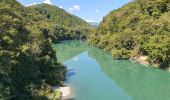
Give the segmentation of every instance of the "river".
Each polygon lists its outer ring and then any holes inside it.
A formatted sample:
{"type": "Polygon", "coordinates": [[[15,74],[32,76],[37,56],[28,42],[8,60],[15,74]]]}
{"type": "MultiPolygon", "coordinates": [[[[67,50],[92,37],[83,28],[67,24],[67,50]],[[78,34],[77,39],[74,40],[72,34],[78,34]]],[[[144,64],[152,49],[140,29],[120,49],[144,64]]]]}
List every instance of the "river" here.
{"type": "Polygon", "coordinates": [[[70,100],[170,100],[170,73],[163,70],[158,69],[154,68],[151,66],[145,66],[137,63],[133,61],[123,60],[114,60],[109,53],[95,47],[88,46],[87,42],[83,41],[65,41],[65,42],[53,45],[54,49],[58,52],[57,53],[58,60],[68,67],[68,71],[66,77],[66,81],[65,83],[73,89],[74,97],[70,100]]]}

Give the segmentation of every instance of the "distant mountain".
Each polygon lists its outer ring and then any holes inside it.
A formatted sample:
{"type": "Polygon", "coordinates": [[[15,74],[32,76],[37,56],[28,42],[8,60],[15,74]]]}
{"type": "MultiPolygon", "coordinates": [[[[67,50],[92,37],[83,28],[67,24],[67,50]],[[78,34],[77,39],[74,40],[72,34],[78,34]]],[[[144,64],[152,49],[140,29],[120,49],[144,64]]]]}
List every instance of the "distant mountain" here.
{"type": "Polygon", "coordinates": [[[91,29],[91,25],[87,23],[87,22],[80,18],[65,11],[65,10],[55,6],[47,4],[39,4],[27,7],[35,11],[41,15],[45,17],[46,17],[46,21],[41,21],[40,27],[41,27],[44,34],[46,38],[49,38],[54,42],[61,40],[76,39],[86,39],[87,35],[87,34],[91,29]]]}
{"type": "Polygon", "coordinates": [[[74,28],[78,26],[88,26],[88,23],[82,19],[74,15],[70,14],[63,9],[60,8],[55,6],[43,3],[44,4],[39,4],[28,7],[31,8],[35,10],[41,14],[45,16],[46,16],[46,18],[53,22],[54,22],[61,26],[69,27],[74,28]]]}
{"type": "Polygon", "coordinates": [[[93,22],[88,22],[90,25],[95,26],[99,26],[99,23],[93,22]]]}

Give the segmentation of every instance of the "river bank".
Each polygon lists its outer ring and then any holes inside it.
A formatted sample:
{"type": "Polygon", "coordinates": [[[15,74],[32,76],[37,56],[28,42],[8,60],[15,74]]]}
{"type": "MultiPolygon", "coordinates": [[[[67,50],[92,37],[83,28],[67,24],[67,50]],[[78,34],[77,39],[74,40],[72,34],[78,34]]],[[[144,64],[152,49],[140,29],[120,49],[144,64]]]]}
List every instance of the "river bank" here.
{"type": "MultiPolygon", "coordinates": [[[[137,57],[133,57],[128,60],[133,61],[134,61],[145,66],[146,66],[150,65],[156,68],[159,68],[160,65],[158,64],[153,64],[149,63],[148,58],[148,56],[135,56],[137,57]]],[[[170,67],[163,69],[167,71],[170,72],[170,67]]]]}
{"type": "Polygon", "coordinates": [[[60,87],[53,87],[54,92],[55,91],[58,91],[60,94],[59,99],[62,100],[66,100],[72,98],[73,94],[72,89],[70,86],[62,86],[60,87]]]}
{"type": "Polygon", "coordinates": [[[149,65],[150,65],[148,61],[147,62],[148,56],[136,56],[138,57],[133,57],[128,60],[134,61],[146,66],[149,65]]]}

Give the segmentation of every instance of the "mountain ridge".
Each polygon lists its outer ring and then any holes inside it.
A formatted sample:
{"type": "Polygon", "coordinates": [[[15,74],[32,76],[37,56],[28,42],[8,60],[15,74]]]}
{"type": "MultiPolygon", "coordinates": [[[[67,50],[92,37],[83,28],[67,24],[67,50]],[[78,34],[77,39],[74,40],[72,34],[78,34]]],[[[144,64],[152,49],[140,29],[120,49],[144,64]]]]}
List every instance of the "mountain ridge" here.
{"type": "Polygon", "coordinates": [[[77,39],[86,39],[87,37],[87,33],[91,30],[92,30],[90,25],[87,22],[80,18],[67,12],[63,9],[60,8],[56,6],[43,3],[44,4],[39,4],[27,7],[31,9],[32,9],[37,12],[41,15],[46,17],[47,20],[44,24],[44,21],[40,21],[42,22],[42,26],[40,23],[40,26],[44,32],[46,38],[50,38],[54,43],[60,41],[64,40],[77,39]]]}

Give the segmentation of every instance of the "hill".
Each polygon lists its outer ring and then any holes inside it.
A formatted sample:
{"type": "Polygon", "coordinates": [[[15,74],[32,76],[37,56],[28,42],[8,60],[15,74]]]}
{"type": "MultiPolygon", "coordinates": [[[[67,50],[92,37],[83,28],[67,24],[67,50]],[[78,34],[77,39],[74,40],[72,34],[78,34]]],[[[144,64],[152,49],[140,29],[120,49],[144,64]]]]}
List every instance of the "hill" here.
{"type": "Polygon", "coordinates": [[[70,14],[63,9],[59,8],[58,7],[47,4],[38,4],[29,7],[27,7],[36,11],[40,14],[46,17],[46,18],[48,22],[49,23],[45,22],[47,23],[41,25],[42,28],[46,28],[48,30],[44,30],[45,33],[43,34],[46,34],[47,38],[49,37],[53,40],[52,41],[56,42],[55,40],[75,39],[85,39],[87,35],[87,33],[91,30],[91,26],[86,22],[80,18],[71,14],[70,14]]]}
{"type": "Polygon", "coordinates": [[[46,16],[46,18],[53,22],[58,24],[60,26],[75,28],[75,27],[84,25],[88,25],[89,24],[82,19],[74,15],[70,14],[63,9],[56,6],[51,5],[47,4],[43,3],[45,4],[39,4],[28,7],[31,8],[35,10],[41,14],[46,16]]]}
{"type": "Polygon", "coordinates": [[[89,39],[90,44],[95,45],[106,50],[110,52],[114,58],[120,59],[124,59],[137,58],[140,56],[148,56],[148,60],[150,64],[154,64],[155,65],[160,67],[158,68],[168,68],[170,63],[170,9],[170,1],[168,0],[134,0],[128,4],[118,9],[111,12],[106,16],[103,19],[98,28],[94,32],[90,34],[89,39]]]}
{"type": "Polygon", "coordinates": [[[29,8],[23,6],[14,0],[1,0],[0,5],[0,43],[0,99],[3,100],[48,100],[48,95],[54,92],[52,90],[50,87],[52,85],[62,85],[65,77],[66,68],[61,64],[57,61],[56,54],[52,47],[50,42],[44,36],[40,26],[38,25],[44,21],[48,20],[43,16],[35,11],[29,8]]]}

